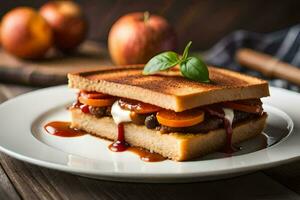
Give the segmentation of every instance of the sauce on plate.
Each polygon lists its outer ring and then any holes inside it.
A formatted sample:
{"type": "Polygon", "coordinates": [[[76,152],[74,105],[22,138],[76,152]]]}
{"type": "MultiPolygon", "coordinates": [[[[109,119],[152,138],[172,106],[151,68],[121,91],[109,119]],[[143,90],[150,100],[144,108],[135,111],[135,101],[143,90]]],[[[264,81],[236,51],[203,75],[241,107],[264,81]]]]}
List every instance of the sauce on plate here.
{"type": "Polygon", "coordinates": [[[64,137],[74,137],[81,136],[87,134],[86,132],[76,129],[71,128],[70,126],[70,122],[54,121],[52,122],[50,122],[45,125],[44,128],[47,132],[48,133],[52,135],[64,137]]]}

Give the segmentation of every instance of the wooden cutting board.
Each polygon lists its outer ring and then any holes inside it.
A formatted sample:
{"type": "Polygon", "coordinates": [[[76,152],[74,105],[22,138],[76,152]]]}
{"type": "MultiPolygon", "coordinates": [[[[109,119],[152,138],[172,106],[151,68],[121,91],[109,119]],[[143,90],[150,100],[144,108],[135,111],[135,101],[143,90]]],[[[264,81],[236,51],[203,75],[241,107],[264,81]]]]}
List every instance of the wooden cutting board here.
{"type": "Polygon", "coordinates": [[[49,86],[63,84],[67,83],[67,79],[66,74],[70,72],[80,71],[85,70],[90,70],[98,68],[102,66],[112,65],[107,52],[104,47],[94,42],[88,41],[81,45],[77,52],[71,55],[63,55],[60,53],[53,50],[47,54],[47,57],[41,60],[36,61],[26,60],[22,60],[12,56],[0,49],[0,82],[23,84],[27,85],[36,86],[49,86]]]}

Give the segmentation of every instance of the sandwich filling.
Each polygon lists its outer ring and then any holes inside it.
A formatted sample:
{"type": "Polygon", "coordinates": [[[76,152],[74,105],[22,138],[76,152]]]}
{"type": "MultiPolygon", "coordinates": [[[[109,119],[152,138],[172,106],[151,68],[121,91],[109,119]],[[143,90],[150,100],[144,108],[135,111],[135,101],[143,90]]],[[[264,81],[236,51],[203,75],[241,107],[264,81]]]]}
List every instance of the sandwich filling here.
{"type": "MultiPolygon", "coordinates": [[[[149,129],[153,129],[165,134],[172,133],[183,133],[204,134],[212,130],[223,128],[226,130],[227,136],[227,141],[226,152],[232,152],[233,150],[231,143],[232,129],[236,124],[244,121],[259,117],[264,113],[260,99],[252,99],[224,102],[195,108],[181,112],[176,112],[169,110],[150,104],[134,100],[111,96],[106,94],[96,92],[84,91],[79,91],[77,101],[73,104],[72,109],[80,109],[83,113],[92,115],[97,118],[106,117],[112,117],[115,123],[118,125],[119,131],[123,132],[122,138],[124,139],[124,127],[122,131],[123,123],[133,123],[137,125],[145,126],[149,129]]],[[[123,140],[123,145],[127,145],[123,140]]]]}

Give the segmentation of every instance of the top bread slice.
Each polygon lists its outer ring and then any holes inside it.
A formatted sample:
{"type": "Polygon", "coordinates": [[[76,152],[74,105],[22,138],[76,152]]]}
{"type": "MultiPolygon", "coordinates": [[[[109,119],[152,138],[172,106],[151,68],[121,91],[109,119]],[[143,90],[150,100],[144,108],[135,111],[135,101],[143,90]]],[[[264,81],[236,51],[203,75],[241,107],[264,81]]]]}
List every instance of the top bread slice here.
{"type": "Polygon", "coordinates": [[[147,103],[153,104],[166,109],[170,109],[178,112],[205,105],[227,101],[239,100],[244,99],[259,98],[269,96],[269,90],[267,81],[235,72],[219,68],[209,67],[209,71],[211,83],[201,83],[189,80],[181,76],[178,68],[171,71],[154,75],[142,75],[143,66],[123,66],[121,67],[103,67],[96,71],[81,72],[68,74],[69,83],[69,87],[89,91],[101,92],[115,96],[138,100],[147,103]]]}

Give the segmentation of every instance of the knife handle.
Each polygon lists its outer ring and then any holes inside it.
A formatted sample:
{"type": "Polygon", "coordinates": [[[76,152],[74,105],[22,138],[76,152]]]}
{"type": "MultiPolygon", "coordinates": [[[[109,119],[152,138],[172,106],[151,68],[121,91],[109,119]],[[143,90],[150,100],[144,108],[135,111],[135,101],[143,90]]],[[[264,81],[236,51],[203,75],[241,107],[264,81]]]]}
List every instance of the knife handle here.
{"type": "Polygon", "coordinates": [[[236,54],[236,59],[241,65],[260,72],[264,75],[268,77],[274,77],[284,79],[289,81],[295,84],[300,85],[300,69],[290,64],[283,62],[276,58],[266,54],[249,49],[245,48],[238,50],[236,54]]]}

